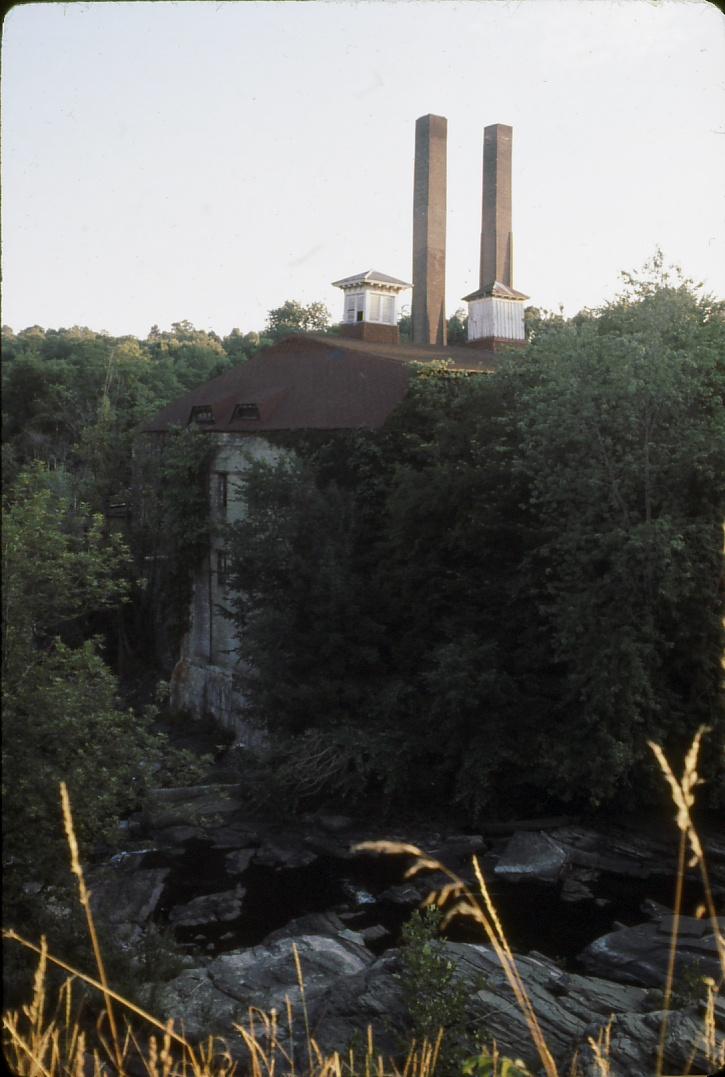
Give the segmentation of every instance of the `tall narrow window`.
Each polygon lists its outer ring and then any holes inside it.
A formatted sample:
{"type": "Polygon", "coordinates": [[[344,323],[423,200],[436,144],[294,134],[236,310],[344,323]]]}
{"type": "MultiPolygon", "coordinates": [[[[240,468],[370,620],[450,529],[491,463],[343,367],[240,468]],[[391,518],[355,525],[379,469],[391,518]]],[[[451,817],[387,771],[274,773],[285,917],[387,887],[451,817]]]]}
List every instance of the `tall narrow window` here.
{"type": "Polygon", "coordinates": [[[363,320],[363,313],[365,298],[364,293],[360,292],[346,293],[345,302],[345,322],[353,322],[363,320]]]}
{"type": "Polygon", "coordinates": [[[216,565],[217,583],[220,588],[226,587],[228,578],[228,556],[226,551],[217,550],[216,555],[216,565]]]}
{"type": "Polygon", "coordinates": [[[216,475],[216,504],[219,509],[225,510],[228,503],[228,477],[227,473],[219,472],[216,475]]]}

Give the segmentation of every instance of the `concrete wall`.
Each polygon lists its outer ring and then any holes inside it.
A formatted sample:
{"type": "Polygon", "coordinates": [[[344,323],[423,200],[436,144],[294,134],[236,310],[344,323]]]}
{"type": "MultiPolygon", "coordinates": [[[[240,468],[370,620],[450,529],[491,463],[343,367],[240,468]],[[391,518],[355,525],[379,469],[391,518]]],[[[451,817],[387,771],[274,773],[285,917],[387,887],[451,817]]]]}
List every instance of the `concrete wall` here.
{"type": "Polygon", "coordinates": [[[264,731],[252,725],[245,715],[245,698],[234,685],[234,678],[240,671],[234,625],[221,611],[228,606],[229,592],[223,577],[225,548],[221,536],[214,533],[216,527],[243,519],[246,510],[238,481],[253,460],[276,461],[289,452],[271,444],[263,438],[230,434],[208,434],[216,442],[216,452],[209,471],[211,518],[213,534],[209,550],[195,577],[191,602],[189,630],[183,641],[181,654],[172,675],[170,701],[172,710],[187,712],[198,718],[211,717],[236,735],[238,742],[251,747],[264,741],[264,731]]]}

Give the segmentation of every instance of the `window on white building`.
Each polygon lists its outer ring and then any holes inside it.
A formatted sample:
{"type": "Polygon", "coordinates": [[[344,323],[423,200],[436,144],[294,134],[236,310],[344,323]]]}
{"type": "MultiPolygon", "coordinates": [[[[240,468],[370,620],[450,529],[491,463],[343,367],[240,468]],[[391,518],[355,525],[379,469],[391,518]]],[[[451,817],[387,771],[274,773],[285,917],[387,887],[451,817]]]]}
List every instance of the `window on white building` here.
{"type": "Polygon", "coordinates": [[[217,583],[220,588],[224,588],[227,584],[228,572],[228,557],[227,552],[218,550],[216,553],[216,565],[217,583]]]}
{"type": "Polygon", "coordinates": [[[219,509],[226,509],[228,502],[228,477],[227,473],[219,472],[216,475],[216,504],[219,509]]]}

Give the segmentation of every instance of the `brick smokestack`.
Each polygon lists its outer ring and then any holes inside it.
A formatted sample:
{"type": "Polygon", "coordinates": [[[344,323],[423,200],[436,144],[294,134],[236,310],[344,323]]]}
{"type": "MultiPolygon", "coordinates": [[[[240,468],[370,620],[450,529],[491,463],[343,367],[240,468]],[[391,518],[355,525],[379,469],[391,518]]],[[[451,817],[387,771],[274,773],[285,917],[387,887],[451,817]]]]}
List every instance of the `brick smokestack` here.
{"type": "Polygon", "coordinates": [[[512,165],[512,126],[495,124],[484,128],[481,254],[479,287],[483,289],[489,288],[495,281],[513,289],[512,198],[511,187],[512,165]]]}
{"type": "Polygon", "coordinates": [[[416,120],[414,187],[412,336],[414,343],[444,345],[448,342],[445,314],[445,279],[447,118],[429,114],[416,120]]]}

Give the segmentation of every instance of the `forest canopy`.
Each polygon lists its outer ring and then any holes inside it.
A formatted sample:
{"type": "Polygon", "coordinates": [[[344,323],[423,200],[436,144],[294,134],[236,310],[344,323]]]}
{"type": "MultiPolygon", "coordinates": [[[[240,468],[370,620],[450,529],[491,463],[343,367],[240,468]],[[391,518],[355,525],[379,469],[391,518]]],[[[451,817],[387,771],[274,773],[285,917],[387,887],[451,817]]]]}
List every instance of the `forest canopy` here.
{"type": "Polygon", "coordinates": [[[257,717],[275,731],[277,787],[270,796],[343,798],[352,804],[456,806],[468,819],[496,811],[531,811],[556,805],[634,805],[655,797],[647,738],[681,751],[699,723],[718,724],[720,605],[724,456],[722,374],[725,335],[724,308],[656,261],[649,276],[631,277],[623,294],[602,309],[569,319],[537,316],[531,343],[490,376],[464,376],[445,367],[421,370],[407,398],[381,434],[356,433],[295,441],[295,453],[274,464],[257,463],[243,479],[249,514],[228,533],[233,579],[231,613],[239,626],[244,690],[257,717]]]}

